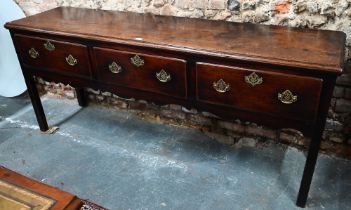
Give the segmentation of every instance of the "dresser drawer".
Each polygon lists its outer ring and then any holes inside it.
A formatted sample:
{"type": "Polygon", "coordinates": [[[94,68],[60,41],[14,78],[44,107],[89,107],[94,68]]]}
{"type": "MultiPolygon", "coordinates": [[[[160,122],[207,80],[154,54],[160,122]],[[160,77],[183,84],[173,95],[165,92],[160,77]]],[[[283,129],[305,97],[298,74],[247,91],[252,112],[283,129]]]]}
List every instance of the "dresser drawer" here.
{"type": "Polygon", "coordinates": [[[321,79],[304,76],[288,75],[278,73],[245,69],[201,63],[197,63],[196,67],[197,87],[197,96],[198,100],[203,102],[228,106],[238,109],[256,112],[260,112],[281,117],[303,120],[311,120],[315,119],[318,109],[320,95],[323,81],[321,79]]]}
{"type": "Polygon", "coordinates": [[[137,89],[181,98],[186,98],[186,61],[184,60],[172,58],[128,52],[102,48],[94,48],[94,51],[99,80],[105,83],[137,89]]]}
{"type": "Polygon", "coordinates": [[[90,77],[90,68],[88,52],[87,47],[83,45],[53,40],[27,36],[19,35],[15,35],[14,40],[19,56],[22,61],[24,65],[44,70],[53,71],[60,73],[72,75],[76,75],[81,76],[90,77]]]}

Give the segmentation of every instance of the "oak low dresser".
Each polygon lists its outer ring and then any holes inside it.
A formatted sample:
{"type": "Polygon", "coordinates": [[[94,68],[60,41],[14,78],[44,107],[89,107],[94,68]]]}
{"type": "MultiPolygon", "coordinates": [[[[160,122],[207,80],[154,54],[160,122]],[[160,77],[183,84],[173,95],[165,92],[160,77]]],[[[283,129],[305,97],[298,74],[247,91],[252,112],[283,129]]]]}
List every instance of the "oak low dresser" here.
{"type": "Polygon", "coordinates": [[[341,32],[291,28],[278,26],[270,26],[245,23],[236,23],[144,14],[63,7],[4,24],[10,30],[40,129],[45,132],[48,128],[43,108],[36,87],[34,77],[39,76],[46,80],[68,84],[76,88],[78,101],[81,106],[86,106],[84,88],[88,87],[111,92],[123,97],[131,97],[161,104],[177,104],[187,107],[211,112],[227,120],[240,119],[265,125],[275,128],[291,128],[299,130],[311,140],[296,204],[301,207],[305,206],[317,158],[323,131],[336,77],[342,73],[344,66],[344,56],[345,34],[341,32]]]}

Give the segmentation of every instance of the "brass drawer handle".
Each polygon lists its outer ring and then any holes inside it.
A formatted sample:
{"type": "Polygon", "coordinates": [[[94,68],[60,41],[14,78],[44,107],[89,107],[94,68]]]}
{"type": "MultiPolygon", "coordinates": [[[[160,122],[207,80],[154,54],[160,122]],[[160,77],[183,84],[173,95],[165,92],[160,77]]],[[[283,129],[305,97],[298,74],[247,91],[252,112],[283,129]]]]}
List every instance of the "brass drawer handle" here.
{"type": "Polygon", "coordinates": [[[123,68],[114,61],[110,64],[109,63],[108,69],[109,67],[110,72],[117,74],[117,73],[121,73],[123,69],[121,69],[123,68]]]}
{"type": "Polygon", "coordinates": [[[263,78],[258,75],[254,72],[253,71],[250,75],[246,76],[245,77],[245,82],[251,85],[251,86],[255,86],[263,83],[263,78]]]}
{"type": "Polygon", "coordinates": [[[280,93],[278,93],[278,98],[282,103],[287,104],[291,104],[297,101],[297,95],[295,95],[289,90],[285,90],[284,92],[280,93]]]}
{"type": "Polygon", "coordinates": [[[156,72],[156,78],[161,82],[165,83],[171,81],[171,75],[163,69],[160,70],[162,71],[156,72]]]}
{"type": "Polygon", "coordinates": [[[137,67],[143,66],[144,65],[144,61],[140,56],[136,55],[131,58],[130,59],[132,64],[136,66],[137,67]]]}
{"type": "Polygon", "coordinates": [[[46,43],[44,43],[45,50],[46,48],[48,51],[52,51],[55,50],[55,47],[48,39],[46,43]]]}
{"type": "Polygon", "coordinates": [[[31,58],[35,59],[39,57],[39,55],[38,51],[35,50],[35,48],[30,48],[28,52],[31,58]]]}
{"type": "Polygon", "coordinates": [[[213,87],[217,92],[224,93],[230,90],[230,84],[228,84],[222,79],[219,80],[215,82],[213,82],[213,87]]]}
{"type": "Polygon", "coordinates": [[[66,62],[71,66],[75,66],[78,62],[79,61],[70,54],[66,57],[66,62]]]}

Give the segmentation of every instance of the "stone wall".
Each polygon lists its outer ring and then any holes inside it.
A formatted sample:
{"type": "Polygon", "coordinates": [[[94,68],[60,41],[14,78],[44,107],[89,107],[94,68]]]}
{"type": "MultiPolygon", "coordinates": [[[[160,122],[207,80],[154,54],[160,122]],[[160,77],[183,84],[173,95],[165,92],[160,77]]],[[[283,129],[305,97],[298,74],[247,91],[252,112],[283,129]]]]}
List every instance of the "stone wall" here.
{"type": "MultiPolygon", "coordinates": [[[[109,10],[126,11],[188,17],[243,22],[248,22],[296,27],[304,27],[343,31],[347,34],[346,58],[348,63],[344,74],[338,78],[331,105],[322,147],[326,151],[331,151],[339,155],[351,156],[351,72],[350,68],[351,30],[351,0],[15,0],[28,16],[59,6],[69,6],[109,10]]],[[[196,127],[215,139],[224,143],[235,146],[260,144],[270,139],[300,147],[307,145],[308,141],[297,132],[288,129],[282,130],[274,130],[253,124],[236,120],[229,122],[223,121],[208,113],[200,113],[195,110],[188,110],[183,107],[176,105],[159,106],[143,101],[137,101],[133,99],[124,99],[112,94],[96,90],[88,89],[90,100],[124,109],[129,109],[138,113],[141,117],[188,127],[196,127]],[[261,138],[247,138],[256,136],[261,138]]],[[[52,94],[64,96],[70,98],[75,98],[74,91],[68,86],[46,82],[39,79],[38,83],[39,87],[52,94]]]]}

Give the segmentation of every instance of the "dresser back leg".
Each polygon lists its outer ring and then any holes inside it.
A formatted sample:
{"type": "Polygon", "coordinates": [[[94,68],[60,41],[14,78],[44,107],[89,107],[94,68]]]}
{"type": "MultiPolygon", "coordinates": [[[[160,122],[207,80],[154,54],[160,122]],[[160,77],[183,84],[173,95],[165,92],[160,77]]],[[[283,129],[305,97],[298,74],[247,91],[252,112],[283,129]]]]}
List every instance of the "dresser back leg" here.
{"type": "Polygon", "coordinates": [[[32,104],[36,117],[38,123],[41,131],[43,131],[43,132],[48,130],[48,126],[46,118],[42,105],[38,92],[34,79],[32,75],[26,74],[24,73],[25,82],[27,87],[28,93],[30,97],[32,104]]]}
{"type": "Polygon", "coordinates": [[[85,93],[84,88],[75,88],[77,98],[78,102],[78,104],[82,107],[83,107],[87,106],[87,102],[85,93]]]}

